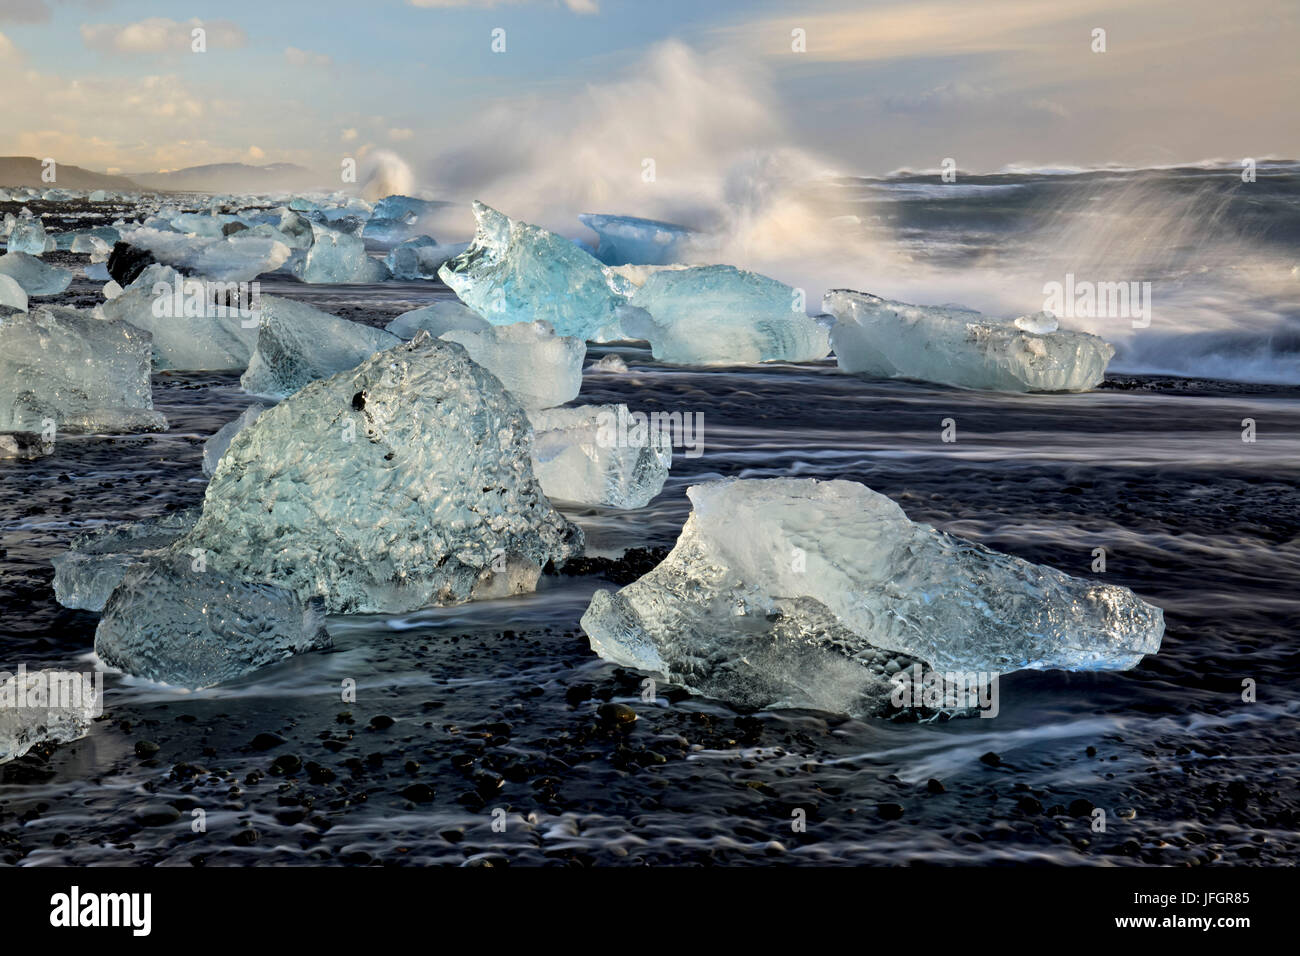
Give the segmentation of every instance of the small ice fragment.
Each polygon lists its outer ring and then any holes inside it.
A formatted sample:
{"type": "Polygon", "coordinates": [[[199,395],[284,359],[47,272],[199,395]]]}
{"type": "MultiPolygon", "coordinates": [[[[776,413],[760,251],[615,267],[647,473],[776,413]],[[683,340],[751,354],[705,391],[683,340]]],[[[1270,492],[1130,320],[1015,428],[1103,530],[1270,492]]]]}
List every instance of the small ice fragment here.
{"type": "Polygon", "coordinates": [[[1059,328],[1059,322],[1054,314],[1049,311],[1042,311],[1036,314],[1020,316],[1012,320],[1015,326],[1023,331],[1041,335],[1056,332],[1059,328]]]}
{"type": "Polygon", "coordinates": [[[609,266],[618,266],[627,264],[648,265],[662,265],[679,262],[686,256],[694,231],[686,227],[661,221],[627,216],[596,214],[580,214],[578,218],[598,234],[599,241],[595,257],[609,266]]]}
{"type": "Polygon", "coordinates": [[[30,218],[18,218],[8,237],[6,249],[9,253],[25,253],[36,256],[42,255],[46,250],[47,235],[39,216],[30,218]]]}
{"type": "Polygon", "coordinates": [[[93,719],[103,713],[102,687],[87,674],[49,669],[30,672],[20,665],[17,674],[0,674],[0,764],[19,758],[39,744],[72,742],[88,733],[93,719]]]}
{"type": "Polygon", "coordinates": [[[428,331],[431,337],[436,338],[449,331],[456,330],[481,331],[493,326],[471,309],[454,300],[440,300],[426,307],[402,313],[386,326],[385,330],[403,340],[409,341],[421,330],[428,331]]]}
{"type": "Polygon", "coordinates": [[[463,345],[473,360],[497,377],[527,410],[563,405],[577,396],[580,390],[586,347],[581,339],[557,335],[547,322],[534,322],[490,327],[479,331],[459,329],[446,332],[439,338],[463,345]]]}
{"type": "Polygon", "coordinates": [[[0,256],[0,275],[6,275],[13,279],[24,289],[28,296],[58,295],[65,291],[71,282],[73,275],[71,271],[45,263],[38,258],[23,252],[13,251],[0,256]]]}
{"type": "Polygon", "coordinates": [[[63,607],[100,611],[115,587],[120,583],[127,569],[139,562],[149,553],[164,549],[193,528],[199,513],[196,507],[138,521],[103,527],[77,536],[65,552],[51,559],[55,572],[53,584],[56,599],[63,607]]]}
{"type": "Polygon", "coordinates": [[[448,260],[464,252],[467,247],[465,243],[442,245],[427,236],[420,236],[397,244],[388,254],[384,260],[394,278],[406,280],[437,279],[439,268],[448,260]]]}
{"type": "Polygon", "coordinates": [[[294,274],[304,283],[341,283],[352,284],[381,282],[388,278],[389,272],[385,264],[368,256],[360,238],[313,223],[312,227],[313,241],[304,258],[294,265],[294,274]]]}
{"type": "Polygon", "coordinates": [[[672,459],[671,436],[658,429],[635,426],[625,405],[588,405],[575,408],[555,408],[529,413],[535,432],[532,456],[534,470],[547,497],[573,503],[624,509],[642,508],[659,493],[667,478],[672,459]]]}
{"type": "Polygon", "coordinates": [[[20,311],[27,311],[28,305],[28,297],[26,292],[18,282],[8,275],[0,274],[0,305],[9,306],[20,311]]]}
{"type": "Polygon", "coordinates": [[[620,374],[628,372],[628,367],[622,357],[616,353],[610,353],[588,366],[587,371],[591,372],[620,374]]]}

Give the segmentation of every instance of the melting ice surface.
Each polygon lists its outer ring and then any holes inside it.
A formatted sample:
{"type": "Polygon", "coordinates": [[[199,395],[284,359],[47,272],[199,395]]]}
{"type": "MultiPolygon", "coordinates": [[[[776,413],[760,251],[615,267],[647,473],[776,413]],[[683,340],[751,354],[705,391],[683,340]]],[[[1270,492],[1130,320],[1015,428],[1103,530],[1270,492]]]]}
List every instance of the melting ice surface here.
{"type": "Polygon", "coordinates": [[[629,440],[620,440],[617,422],[628,418],[628,409],[622,405],[586,405],[574,408],[555,408],[529,413],[535,432],[532,455],[534,470],[547,496],[562,501],[623,509],[642,508],[661,491],[668,476],[672,458],[671,436],[652,428],[637,436],[623,435],[629,440]]]}
{"type": "Polygon", "coordinates": [[[693,509],[672,552],[654,570],[616,593],[598,590],[581,622],[595,652],[615,663],[657,673],[700,692],[752,706],[797,706],[858,715],[877,713],[884,688],[877,665],[881,651],[905,655],[942,672],[1000,673],[1020,669],[1128,669],[1159,648],[1163,630],[1163,611],[1139,600],[1129,589],[1076,578],[910,521],[894,501],[854,482],[780,478],[718,481],[689,488],[693,509]]]}
{"type": "Polygon", "coordinates": [[[102,706],[97,689],[86,674],[50,670],[41,670],[5,676],[0,682],[0,764],[21,757],[34,746],[43,743],[65,743],[83,737],[90,728],[92,719],[101,712],[102,706]]]}
{"type": "Polygon", "coordinates": [[[483,330],[453,329],[442,334],[441,339],[463,345],[472,360],[493,374],[526,409],[541,409],[564,404],[578,396],[582,380],[582,368],[587,346],[581,339],[557,335],[546,321],[489,327],[483,330]]]}
{"type": "Polygon", "coordinates": [[[687,258],[687,250],[694,232],[686,227],[660,221],[634,217],[588,213],[579,215],[579,219],[597,233],[599,241],[595,256],[607,265],[616,266],[628,264],[661,265],[680,262],[687,258]]]}
{"type": "Polygon", "coordinates": [[[144,560],[145,556],[165,549],[190,530],[198,519],[198,509],[190,508],[154,517],[93,530],[74,538],[68,550],[52,559],[55,572],[53,584],[57,601],[67,608],[100,611],[129,568],[144,560]]]}
{"type": "Polygon", "coordinates": [[[878,378],[908,378],[962,387],[1017,392],[1044,391],[1087,391],[1101,382],[1115,348],[1100,338],[1087,333],[1059,330],[1043,316],[1022,317],[1011,323],[996,321],[968,311],[950,308],[909,305],[850,290],[827,291],[822,307],[837,319],[830,336],[841,370],[878,378]]]}
{"type": "Polygon", "coordinates": [[[528,418],[516,400],[458,344],[434,341],[422,332],[411,342],[371,355],[355,367],[305,386],[236,434],[220,460],[205,495],[202,517],[178,549],[203,548],[223,571],[243,580],[273,583],[306,598],[322,594],[331,612],[399,611],[532,591],[543,566],[581,552],[583,534],[550,506],[531,470],[528,418]]]}

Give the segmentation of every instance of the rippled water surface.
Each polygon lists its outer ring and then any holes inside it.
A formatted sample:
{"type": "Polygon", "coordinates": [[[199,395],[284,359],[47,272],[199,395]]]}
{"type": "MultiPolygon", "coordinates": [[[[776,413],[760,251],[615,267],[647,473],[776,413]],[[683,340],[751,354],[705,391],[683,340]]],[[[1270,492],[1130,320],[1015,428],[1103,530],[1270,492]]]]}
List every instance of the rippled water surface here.
{"type": "MultiPolygon", "coordinates": [[[[652,704],[640,699],[641,677],[597,660],[577,625],[593,590],[612,585],[598,575],[547,575],[533,596],[402,615],[330,618],[335,649],[294,659],[235,684],[190,694],[108,674],[106,713],[86,738],[0,768],[0,860],[11,863],[623,863],[999,862],[1130,863],[1286,862],[1296,850],[1300,507],[1300,389],[1116,375],[1094,394],[1009,397],[914,384],[861,381],[821,365],[695,370],[660,367],[639,347],[591,348],[589,361],[616,350],[630,366],[626,374],[588,373],[580,401],[704,415],[703,455],[677,458],[664,493],[641,512],[568,511],[587,531],[593,554],[617,557],[628,547],[670,547],[688,510],[686,486],[711,477],[789,475],[857,480],[898,500],[911,517],[1077,575],[1091,575],[1094,548],[1107,550],[1106,581],[1127,585],[1166,610],[1165,646],[1131,673],[1019,673],[1001,679],[999,716],[930,723],[859,722],[812,712],[746,713],[663,686],[652,704]],[[632,705],[640,717],[628,733],[604,727],[596,711],[610,699],[632,705]],[[344,680],[357,681],[357,703],[341,703],[344,680]],[[1242,442],[1242,419],[1256,420],[1257,441],[1242,442]],[[942,420],[952,418],[957,441],[941,441],[942,420]],[[1256,702],[1241,700],[1245,680],[1256,686],[1256,702]],[[1094,830],[1094,807],[1105,810],[1105,831],[1094,830]]],[[[249,403],[234,374],[157,374],[154,400],[172,425],[165,435],[64,438],[45,460],[0,462],[0,641],[6,665],[87,667],[97,616],[55,604],[49,562],[78,531],[198,503],[203,493],[201,442],[249,403]]],[[[269,281],[263,289],[377,325],[447,290],[417,283],[342,289],[269,281]]],[[[92,298],[97,286],[79,280],[63,299],[92,298]]]]}

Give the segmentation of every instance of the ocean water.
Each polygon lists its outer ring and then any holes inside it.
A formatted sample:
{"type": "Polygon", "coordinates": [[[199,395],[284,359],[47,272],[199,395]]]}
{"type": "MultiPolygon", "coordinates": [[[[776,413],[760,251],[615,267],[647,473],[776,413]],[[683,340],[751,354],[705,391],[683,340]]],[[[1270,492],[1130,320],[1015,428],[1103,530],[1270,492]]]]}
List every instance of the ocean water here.
{"type": "MultiPolygon", "coordinates": [[[[998,717],[915,723],[852,720],[811,711],[745,712],[662,685],[654,702],[641,699],[641,679],[592,655],[577,623],[595,589],[616,586],[603,574],[545,575],[536,595],[417,613],[330,618],[333,651],[301,656],[222,687],[191,694],[109,673],[105,715],[86,738],[0,766],[0,862],[15,864],[597,864],[1188,864],[1288,862],[1297,851],[1300,576],[1300,379],[1296,366],[1296,308],[1283,268],[1298,239],[1294,166],[1275,173],[1263,205],[1200,170],[1004,173],[939,194],[930,176],[839,182],[828,205],[856,207],[857,229],[890,235],[911,265],[867,290],[896,295],[926,274],[947,277],[925,302],[994,300],[1023,281],[1071,270],[1101,282],[1116,252],[1095,252],[1100,268],[1058,261],[1029,237],[1050,229],[1107,244],[1078,223],[1114,197],[1225,190],[1223,215],[1182,232],[1184,251],[1133,269],[1200,310],[1141,331],[1168,337],[1161,349],[1132,336],[1103,387],[1086,395],[997,395],[916,383],[859,381],[824,363],[712,369],[665,368],[641,346],[591,347],[589,361],[618,352],[628,373],[588,373],[580,400],[703,415],[703,455],[677,458],[663,494],[640,511],[572,510],[598,556],[672,545],[688,510],[685,488],[707,478],[793,476],[857,480],[896,499],[912,518],[1079,576],[1091,576],[1094,548],[1108,554],[1103,580],[1128,586],[1166,611],[1162,651],[1125,673],[1022,672],[1001,678],[998,717]],[[1209,302],[1231,303],[1255,254],[1269,280],[1212,324],[1209,302]],[[598,708],[610,700],[633,706],[639,717],[628,731],[605,726],[598,708]],[[1210,251],[1233,265],[1199,271],[1210,251]],[[956,442],[940,440],[945,418],[956,421],[956,442]],[[355,704],[340,699],[347,679],[358,684],[355,704]],[[1242,441],[1245,418],[1256,421],[1256,441],[1242,441]]],[[[165,435],[68,437],[45,460],[0,463],[0,666],[89,668],[96,615],[62,608],[52,598],[50,561],[79,531],[193,504],[202,499],[201,442],[250,403],[234,373],[163,373],[154,377],[155,402],[173,426],[165,435]]],[[[436,282],[326,288],[266,277],[262,287],[371,325],[450,293],[436,282]]],[[[93,305],[98,284],[79,279],[59,302],[93,305]]]]}

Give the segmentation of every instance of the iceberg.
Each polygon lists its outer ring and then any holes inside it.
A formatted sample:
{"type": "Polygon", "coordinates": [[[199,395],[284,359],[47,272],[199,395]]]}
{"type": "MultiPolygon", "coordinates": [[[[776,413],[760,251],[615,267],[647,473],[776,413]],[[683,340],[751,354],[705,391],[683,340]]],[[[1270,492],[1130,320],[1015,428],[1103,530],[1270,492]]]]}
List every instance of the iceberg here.
{"type": "Polygon", "coordinates": [[[620,429],[619,421],[627,422],[630,413],[625,405],[589,405],[572,408],[556,408],[529,412],[535,433],[532,453],[533,469],[548,498],[574,503],[622,509],[642,508],[661,492],[672,462],[671,436],[657,429],[620,429]]]}
{"type": "Polygon", "coordinates": [[[693,509],[673,550],[654,570],[616,593],[598,591],[581,621],[595,652],[609,661],[662,675],[693,690],[751,706],[806,707],[858,716],[879,712],[878,652],[905,655],[941,672],[998,674],[1020,669],[1128,669],[1159,649],[1163,630],[1162,610],[1141,601],[1127,588],[1076,578],[910,521],[894,501],[855,482],[784,479],[720,480],[687,489],[693,509]],[[862,674],[858,658],[870,662],[862,674]]]}
{"type": "Polygon", "coordinates": [[[417,218],[434,214],[452,204],[445,201],[425,200],[403,195],[394,194],[383,198],[376,202],[370,214],[372,220],[384,219],[401,220],[411,217],[417,218]]]}
{"type": "Polygon", "coordinates": [[[120,321],[100,320],[74,310],[42,308],[30,313],[20,313],[0,318],[0,431],[46,432],[51,421],[59,431],[84,433],[161,431],[167,428],[165,417],[153,409],[151,386],[151,335],[120,321]]]}
{"type": "Polygon", "coordinates": [[[8,275],[0,274],[0,306],[7,306],[22,312],[28,311],[28,297],[26,292],[18,282],[8,275]]]}
{"type": "Polygon", "coordinates": [[[72,272],[46,263],[35,257],[23,252],[11,251],[0,257],[0,274],[10,277],[22,287],[28,296],[59,295],[67,289],[73,278],[72,272]]]}
{"type": "Polygon", "coordinates": [[[92,720],[102,713],[101,689],[85,674],[52,670],[28,671],[21,666],[17,674],[0,673],[0,764],[19,758],[35,746],[45,743],[66,743],[83,737],[89,731],[92,720]]]}
{"type": "MultiPolygon", "coordinates": [[[[213,280],[232,282],[250,281],[265,273],[273,272],[289,260],[292,250],[284,243],[272,238],[239,234],[222,237],[206,237],[185,234],[148,227],[123,230],[123,241],[133,247],[148,251],[157,261],[189,274],[197,274],[213,280]]],[[[122,282],[111,261],[108,268],[118,282],[122,282]]]]}
{"type": "Polygon", "coordinates": [[[619,307],[625,304],[633,286],[572,242],[538,227],[512,219],[476,200],[472,208],[477,221],[476,235],[465,252],[441,265],[437,275],[469,306],[493,324],[501,325],[538,320],[548,321],[558,334],[589,340],[616,321],[619,307]]]}
{"type": "Polygon", "coordinates": [[[256,347],[240,380],[242,388],[250,394],[282,399],[310,382],[353,367],[376,352],[396,344],[401,341],[387,332],[327,314],[299,302],[272,296],[261,296],[256,347]]]}
{"type": "Polygon", "coordinates": [[[310,384],[262,414],[233,438],[208,484],[201,519],[178,549],[202,548],[221,569],[244,580],[266,582],[292,590],[303,599],[321,594],[331,612],[403,612],[434,604],[445,605],[533,590],[542,567],[581,553],[583,534],[550,506],[532,471],[528,419],[514,398],[458,344],[433,340],[422,332],[412,341],[373,355],[354,368],[310,384]]]}
{"type": "Polygon", "coordinates": [[[36,256],[41,256],[46,250],[47,236],[40,217],[24,218],[17,219],[8,237],[6,249],[9,253],[25,253],[36,256]]]}
{"type": "Polygon", "coordinates": [[[438,269],[447,261],[464,252],[467,247],[466,243],[442,245],[427,236],[420,236],[397,244],[388,254],[384,261],[394,278],[406,280],[438,279],[438,269]]]}
{"type": "Polygon", "coordinates": [[[99,528],[75,537],[66,552],[51,559],[55,571],[53,585],[57,602],[67,608],[101,611],[110,595],[122,580],[127,570],[144,559],[148,554],[164,550],[193,528],[199,513],[196,507],[137,521],[99,528]]]}
{"type": "Polygon", "coordinates": [[[242,294],[236,283],[211,283],[197,279],[185,279],[170,266],[152,265],[145,269],[129,287],[103,304],[99,309],[105,318],[124,321],[151,334],[154,369],[162,370],[222,370],[247,368],[258,340],[259,316],[251,295],[242,294]]]}
{"type": "Polygon", "coordinates": [[[1027,316],[1007,323],[964,310],[910,305],[851,290],[827,291],[822,307],[837,319],[830,334],[839,367],[846,372],[877,378],[906,378],[966,388],[1016,392],[1059,391],[1087,391],[1100,383],[1115,349],[1101,338],[1087,333],[1057,330],[1054,316],[1027,316]]]}
{"type": "Polygon", "coordinates": [[[595,257],[609,266],[636,265],[664,265],[681,262],[688,256],[688,249],[695,233],[687,227],[659,221],[634,217],[586,213],[577,217],[600,237],[595,257]]]}
{"type": "Polygon", "coordinates": [[[256,420],[266,408],[259,404],[252,404],[234,420],[226,424],[204,443],[203,451],[202,472],[209,477],[215,472],[218,463],[236,434],[256,420]]]}
{"type": "Polygon", "coordinates": [[[225,682],[297,654],[332,646],[325,625],[325,607],[319,598],[303,600],[290,591],[270,585],[237,580],[187,554],[168,552],[148,557],[129,568],[106,602],[95,634],[94,651],[104,664],[135,676],[175,686],[198,689],[225,682]]]}
{"type": "Polygon", "coordinates": [[[388,278],[388,270],[384,263],[369,257],[360,238],[313,223],[312,228],[313,240],[304,257],[293,265],[293,274],[306,284],[349,284],[381,282],[388,278]]]}
{"type": "Polygon", "coordinates": [[[825,358],[831,348],[826,330],[802,311],[802,298],[799,291],[767,277],[723,264],[675,270],[659,270],[650,275],[631,297],[630,306],[644,311],[635,318],[625,316],[621,321],[624,332],[649,341],[655,358],[671,364],[691,365],[748,364],[769,361],[806,362],[825,358]]]}
{"type": "Polygon", "coordinates": [[[483,331],[493,326],[471,309],[454,300],[441,300],[426,307],[402,313],[386,326],[385,330],[403,340],[409,340],[422,330],[428,331],[431,337],[436,338],[449,331],[456,330],[483,331]]]}
{"type": "Polygon", "coordinates": [[[583,363],[587,347],[581,339],[557,335],[547,322],[536,322],[490,327],[484,330],[451,330],[440,336],[442,340],[456,342],[464,347],[472,360],[492,373],[526,409],[538,409],[564,404],[577,396],[581,388],[583,363]]]}

